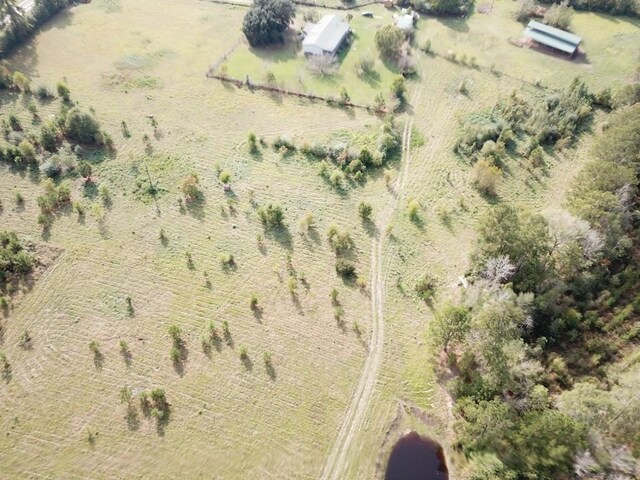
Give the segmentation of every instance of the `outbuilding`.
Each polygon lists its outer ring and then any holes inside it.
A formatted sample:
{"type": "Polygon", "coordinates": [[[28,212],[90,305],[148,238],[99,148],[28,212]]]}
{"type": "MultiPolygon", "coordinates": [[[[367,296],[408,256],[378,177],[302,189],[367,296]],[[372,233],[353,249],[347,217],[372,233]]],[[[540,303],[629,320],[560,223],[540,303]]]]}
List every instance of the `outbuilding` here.
{"type": "Polygon", "coordinates": [[[405,14],[398,16],[395,20],[395,25],[406,34],[410,33],[413,29],[414,25],[414,14],[405,14]]]}
{"type": "Polygon", "coordinates": [[[345,21],[336,15],[325,15],[318,23],[306,25],[304,29],[306,36],[302,43],[304,55],[335,55],[342,45],[350,32],[350,27],[345,21]]]}
{"type": "Polygon", "coordinates": [[[532,20],[529,23],[523,34],[527,38],[535,43],[558,50],[573,56],[577,50],[583,38],[560,29],[546,25],[542,23],[532,20]]]}

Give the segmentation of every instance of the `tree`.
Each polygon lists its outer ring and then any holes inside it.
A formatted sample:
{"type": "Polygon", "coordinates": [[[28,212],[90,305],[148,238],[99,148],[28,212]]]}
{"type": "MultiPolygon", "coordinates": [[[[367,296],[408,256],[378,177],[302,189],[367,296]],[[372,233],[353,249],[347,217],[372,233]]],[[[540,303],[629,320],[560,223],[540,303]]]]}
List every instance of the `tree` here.
{"type": "Polygon", "coordinates": [[[381,57],[386,60],[395,60],[399,58],[402,52],[402,48],[405,41],[404,33],[396,25],[386,25],[377,31],[375,37],[375,43],[381,57]]]}
{"type": "Polygon", "coordinates": [[[258,47],[271,45],[282,42],[283,38],[283,34],[289,26],[295,15],[295,7],[291,0],[255,0],[252,6],[245,16],[242,30],[252,47],[258,47]]]}
{"type": "Polygon", "coordinates": [[[559,4],[555,4],[548,8],[543,18],[543,22],[551,26],[565,30],[569,28],[574,11],[569,5],[568,0],[566,0],[559,4]]]}
{"type": "Polygon", "coordinates": [[[448,348],[453,345],[463,342],[470,329],[471,323],[471,316],[469,311],[466,307],[447,304],[437,312],[433,319],[429,324],[429,336],[435,347],[448,353],[448,348]]]}
{"type": "Polygon", "coordinates": [[[430,13],[443,16],[448,15],[459,15],[465,13],[468,7],[466,0],[433,0],[431,3],[430,13]]]}
{"type": "Polygon", "coordinates": [[[337,72],[338,68],[336,57],[332,55],[326,55],[312,55],[308,60],[307,65],[310,71],[316,75],[325,76],[333,75],[337,72]]]}
{"type": "Polygon", "coordinates": [[[541,215],[518,211],[515,207],[508,205],[499,205],[491,210],[481,221],[478,229],[479,237],[478,245],[474,257],[477,266],[484,266],[486,259],[507,256],[515,264],[516,270],[512,280],[515,292],[532,292],[537,291],[553,272],[553,267],[551,255],[553,248],[547,222],[541,215]]]}

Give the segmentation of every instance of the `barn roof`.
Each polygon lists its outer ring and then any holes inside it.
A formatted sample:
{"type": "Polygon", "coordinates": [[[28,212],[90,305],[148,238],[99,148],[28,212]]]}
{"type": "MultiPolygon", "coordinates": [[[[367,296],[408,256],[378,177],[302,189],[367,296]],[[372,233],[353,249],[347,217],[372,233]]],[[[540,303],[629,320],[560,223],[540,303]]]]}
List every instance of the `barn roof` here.
{"type": "Polygon", "coordinates": [[[326,15],[316,24],[309,27],[306,38],[303,41],[303,45],[313,45],[319,47],[324,51],[329,52],[334,52],[343,40],[349,30],[349,25],[336,15],[326,15]]]}
{"type": "Polygon", "coordinates": [[[578,36],[557,28],[549,26],[539,22],[531,20],[524,32],[524,36],[528,37],[537,42],[571,54],[574,53],[578,46],[581,42],[582,38],[578,36]]]}

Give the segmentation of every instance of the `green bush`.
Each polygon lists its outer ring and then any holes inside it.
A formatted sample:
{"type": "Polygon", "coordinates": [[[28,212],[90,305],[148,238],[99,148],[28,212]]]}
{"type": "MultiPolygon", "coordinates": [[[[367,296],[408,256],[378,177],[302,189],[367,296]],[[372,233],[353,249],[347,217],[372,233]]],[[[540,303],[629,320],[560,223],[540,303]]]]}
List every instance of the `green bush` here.
{"type": "Polygon", "coordinates": [[[337,274],[345,278],[354,276],[356,272],[356,265],[351,262],[341,258],[336,261],[335,267],[337,274]]]}
{"type": "Polygon", "coordinates": [[[278,205],[268,204],[268,205],[259,207],[257,211],[258,216],[263,225],[267,228],[276,228],[284,226],[284,213],[282,207],[278,205]]]}
{"type": "Polygon", "coordinates": [[[93,115],[87,112],[84,112],[75,106],[67,113],[65,121],[65,131],[66,135],[69,139],[78,143],[92,145],[102,145],[104,142],[104,137],[100,129],[100,125],[93,115]]]}

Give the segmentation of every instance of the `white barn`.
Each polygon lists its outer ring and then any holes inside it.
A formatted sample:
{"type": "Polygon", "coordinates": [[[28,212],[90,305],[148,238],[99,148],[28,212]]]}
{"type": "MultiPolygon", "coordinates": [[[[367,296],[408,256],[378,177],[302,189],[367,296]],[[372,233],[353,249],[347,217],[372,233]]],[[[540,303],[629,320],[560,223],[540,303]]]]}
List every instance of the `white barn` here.
{"type": "Polygon", "coordinates": [[[302,43],[304,55],[335,55],[343,43],[350,31],[349,25],[336,15],[325,15],[317,24],[310,24],[305,27],[306,36],[302,43]]]}

